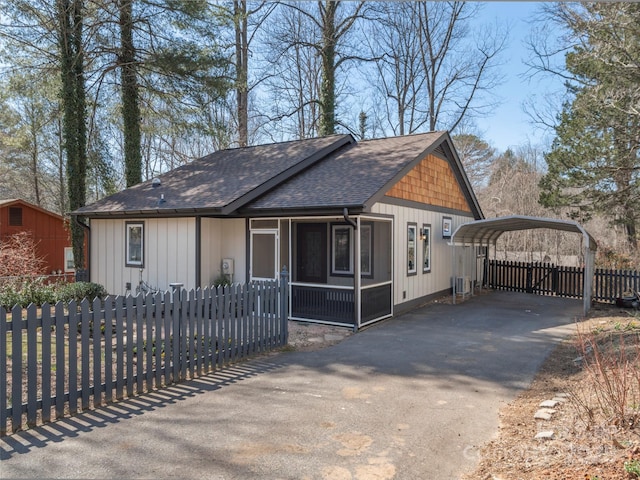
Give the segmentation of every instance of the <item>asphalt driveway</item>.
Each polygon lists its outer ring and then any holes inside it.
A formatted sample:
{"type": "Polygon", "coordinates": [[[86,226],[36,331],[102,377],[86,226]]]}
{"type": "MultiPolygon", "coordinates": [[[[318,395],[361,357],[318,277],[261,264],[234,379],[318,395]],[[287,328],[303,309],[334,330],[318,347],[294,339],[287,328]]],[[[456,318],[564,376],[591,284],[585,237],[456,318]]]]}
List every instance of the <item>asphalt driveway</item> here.
{"type": "Polygon", "coordinates": [[[581,301],[494,291],[457,305],[433,304],[348,337],[343,343],[315,352],[285,352],[259,358],[203,378],[25,432],[0,439],[0,478],[138,479],[155,478],[248,480],[252,479],[456,479],[478,461],[478,447],[497,434],[498,409],[529,384],[539,365],[557,342],[571,332],[582,311],[581,301]]]}

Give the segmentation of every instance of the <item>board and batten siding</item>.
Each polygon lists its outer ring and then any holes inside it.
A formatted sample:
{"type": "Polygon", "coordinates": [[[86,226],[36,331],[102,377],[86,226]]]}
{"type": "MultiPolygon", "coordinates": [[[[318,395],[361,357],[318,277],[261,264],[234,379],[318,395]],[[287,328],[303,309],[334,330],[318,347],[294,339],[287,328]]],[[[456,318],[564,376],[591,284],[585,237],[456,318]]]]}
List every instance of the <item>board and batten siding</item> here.
{"type": "MultiPolygon", "coordinates": [[[[452,232],[460,225],[474,220],[471,216],[458,214],[436,212],[422,209],[383,203],[376,203],[372,210],[376,213],[394,217],[394,250],[393,254],[394,270],[394,305],[400,305],[406,302],[410,302],[451,288],[452,268],[452,247],[448,245],[449,239],[442,238],[442,217],[448,217],[452,218],[452,232]],[[418,231],[425,224],[431,225],[431,271],[423,274],[422,268],[423,258],[422,241],[418,240],[416,261],[417,265],[417,274],[408,275],[407,271],[407,224],[417,224],[418,231]]],[[[458,262],[462,262],[463,249],[460,249],[458,262]]],[[[473,276],[473,272],[466,274],[473,276]]]]}
{"type": "Polygon", "coordinates": [[[246,256],[247,248],[246,219],[235,219],[201,218],[201,225],[201,283],[202,287],[211,286],[222,275],[221,267],[222,259],[231,258],[234,262],[234,274],[232,279],[234,283],[246,283],[247,260],[246,256]]]}
{"type": "Polygon", "coordinates": [[[192,216],[187,218],[129,219],[92,219],[91,224],[91,281],[102,284],[110,294],[126,294],[126,284],[130,282],[133,294],[139,284],[141,273],[139,267],[126,267],[125,262],[125,222],[136,221],[144,222],[144,267],[142,271],[142,279],[152,287],[164,291],[170,289],[170,283],[183,283],[185,289],[196,288],[196,220],[192,216]]]}

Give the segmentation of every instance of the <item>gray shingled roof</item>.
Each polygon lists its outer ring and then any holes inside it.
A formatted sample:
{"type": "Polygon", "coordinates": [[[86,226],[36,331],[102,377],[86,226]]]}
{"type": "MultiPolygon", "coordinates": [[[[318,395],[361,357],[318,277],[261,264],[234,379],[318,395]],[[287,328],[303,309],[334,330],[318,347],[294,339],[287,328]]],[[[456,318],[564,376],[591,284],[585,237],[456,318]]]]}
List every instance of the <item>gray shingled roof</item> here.
{"type": "Polygon", "coordinates": [[[351,135],[340,135],[251,147],[222,150],[160,176],[161,186],[154,187],[151,182],[145,182],[77,210],[74,214],[92,217],[110,216],[183,215],[268,215],[280,212],[339,211],[346,207],[354,212],[366,211],[412,168],[428,154],[437,150],[448,157],[466,192],[472,208],[482,215],[446,131],[356,142],[351,135]]]}
{"type": "Polygon", "coordinates": [[[150,214],[171,215],[197,212],[205,214],[227,214],[272,187],[324,157],[329,153],[355,141],[350,135],[336,135],[326,137],[241,148],[222,150],[175,169],[159,177],[161,185],[154,188],[151,181],[144,182],[74,211],[76,215],[96,216],[150,214]],[[164,194],[164,201],[159,200],[164,194]]]}
{"type": "Polygon", "coordinates": [[[431,132],[423,134],[361,141],[337,152],[298,175],[290,179],[282,185],[247,205],[246,212],[250,213],[259,210],[333,208],[351,207],[365,209],[376,199],[379,193],[387,190],[429,152],[434,149],[446,135],[446,132],[431,132]]]}

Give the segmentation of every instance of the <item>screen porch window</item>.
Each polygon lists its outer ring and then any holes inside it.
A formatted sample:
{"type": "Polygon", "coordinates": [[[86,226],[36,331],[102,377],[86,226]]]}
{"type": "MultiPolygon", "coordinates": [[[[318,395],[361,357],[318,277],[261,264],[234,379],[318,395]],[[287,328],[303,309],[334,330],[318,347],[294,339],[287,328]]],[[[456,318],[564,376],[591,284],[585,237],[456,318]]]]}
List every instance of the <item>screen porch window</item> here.
{"type": "MultiPolygon", "coordinates": [[[[353,257],[354,253],[353,236],[354,228],[347,225],[332,225],[332,275],[352,275],[354,267],[353,257]]],[[[362,224],[360,227],[360,272],[361,276],[372,276],[373,236],[372,224],[362,224]]]]}
{"type": "Polygon", "coordinates": [[[144,267],[144,223],[140,222],[126,222],[126,266],[139,267],[144,267]]]}
{"type": "Polygon", "coordinates": [[[332,227],[332,274],[353,274],[352,251],[352,226],[334,225],[332,227]]]}

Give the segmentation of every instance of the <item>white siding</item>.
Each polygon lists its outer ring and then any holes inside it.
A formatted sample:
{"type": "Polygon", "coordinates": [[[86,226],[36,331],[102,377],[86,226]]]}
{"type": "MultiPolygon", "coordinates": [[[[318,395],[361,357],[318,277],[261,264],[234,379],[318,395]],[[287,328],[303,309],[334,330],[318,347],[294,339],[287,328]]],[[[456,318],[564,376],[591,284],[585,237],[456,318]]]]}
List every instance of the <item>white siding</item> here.
{"type": "MultiPolygon", "coordinates": [[[[449,239],[442,239],[442,217],[452,217],[452,232],[461,224],[473,221],[473,217],[431,211],[381,203],[376,203],[373,208],[373,212],[394,217],[394,256],[393,260],[394,270],[394,304],[398,305],[451,288],[453,253],[453,248],[448,245],[449,239]],[[416,223],[419,230],[425,224],[431,224],[431,269],[429,273],[423,273],[422,268],[423,256],[421,240],[417,242],[417,275],[407,275],[407,227],[409,223],[416,223]]],[[[456,257],[462,257],[463,249],[459,248],[456,253],[456,257]]],[[[466,274],[473,277],[475,272],[467,272],[466,274]]]]}
{"type": "Polygon", "coordinates": [[[201,234],[202,238],[201,245],[201,284],[203,287],[212,285],[216,279],[220,276],[221,270],[221,238],[220,234],[222,219],[201,218],[201,234]]]}
{"type": "Polygon", "coordinates": [[[230,258],[234,260],[234,270],[233,281],[245,283],[246,279],[246,249],[246,219],[220,219],[202,218],[201,223],[202,242],[201,247],[202,264],[201,277],[201,283],[203,287],[212,285],[221,274],[221,262],[223,258],[230,258]]]}
{"type": "Polygon", "coordinates": [[[195,288],[196,252],[195,218],[165,218],[161,219],[129,219],[144,222],[144,267],[141,272],[138,267],[125,267],[125,220],[95,219],[91,221],[91,281],[103,284],[110,294],[126,294],[126,283],[130,282],[134,293],[141,277],[153,287],[163,290],[169,289],[169,283],[182,282],[187,289],[195,288]]]}

